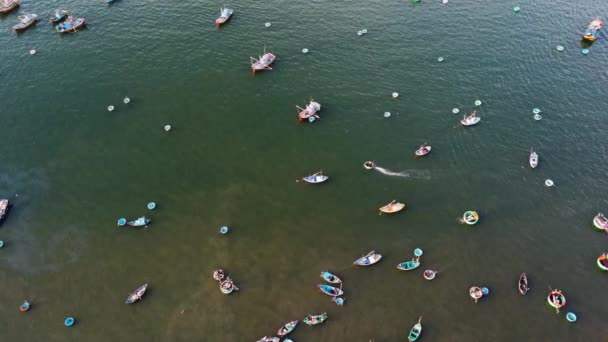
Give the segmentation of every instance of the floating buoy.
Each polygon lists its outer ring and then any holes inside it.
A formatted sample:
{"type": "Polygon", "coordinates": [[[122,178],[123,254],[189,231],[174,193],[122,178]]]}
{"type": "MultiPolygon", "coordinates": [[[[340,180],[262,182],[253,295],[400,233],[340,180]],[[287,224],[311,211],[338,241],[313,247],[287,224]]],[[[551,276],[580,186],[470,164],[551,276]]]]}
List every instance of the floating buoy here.
{"type": "Polygon", "coordinates": [[[535,108],[531,111],[535,114],[538,114],[542,111],[538,108],[535,108]]]}
{"type": "Polygon", "coordinates": [[[229,228],[226,226],[222,226],[219,231],[220,233],[220,234],[224,235],[228,233],[229,232],[229,228]]]}
{"type": "Polygon", "coordinates": [[[361,32],[364,34],[366,34],[368,32],[367,29],[363,29],[361,32]]]}
{"type": "Polygon", "coordinates": [[[384,114],[383,114],[385,118],[387,118],[391,116],[391,113],[389,112],[384,112],[384,114]]]}
{"type": "Polygon", "coordinates": [[[490,291],[487,287],[482,287],[482,292],[484,296],[485,296],[489,295],[490,291]]]}
{"type": "Polygon", "coordinates": [[[30,303],[26,301],[24,301],[19,308],[19,309],[21,312],[25,312],[29,310],[30,308],[30,303]]]}
{"type": "Polygon", "coordinates": [[[457,114],[459,113],[459,109],[457,108],[453,108],[452,111],[452,113],[457,114]]]}
{"type": "Polygon", "coordinates": [[[343,298],[339,297],[334,297],[333,301],[339,306],[343,306],[343,305],[345,301],[343,298]]]}
{"type": "Polygon", "coordinates": [[[559,45],[555,48],[559,51],[563,51],[564,49],[564,47],[560,45],[559,45]]]}
{"type": "Polygon", "coordinates": [[[128,97],[126,97],[123,99],[123,103],[127,104],[130,103],[130,98],[128,97]]]}
{"type": "Polygon", "coordinates": [[[265,27],[270,27],[271,25],[271,23],[270,22],[266,22],[265,25],[265,27]]]}
{"type": "Polygon", "coordinates": [[[477,100],[473,103],[477,106],[480,106],[482,103],[482,101],[478,100],[477,100]]]}
{"type": "Polygon", "coordinates": [[[310,51],[306,48],[304,48],[303,50],[302,48],[302,53],[306,53],[305,54],[309,52],[310,51]]]}
{"type": "Polygon", "coordinates": [[[569,311],[566,315],[566,318],[568,322],[576,322],[577,318],[577,317],[574,313],[570,312],[569,311]]]}
{"type": "Polygon", "coordinates": [[[422,256],[423,255],[423,251],[419,248],[416,248],[414,251],[414,255],[418,257],[422,256]]]}
{"type": "Polygon", "coordinates": [[[444,58],[442,57],[438,57],[437,60],[439,62],[443,62],[444,60],[444,58]]]}
{"type": "Polygon", "coordinates": [[[584,56],[585,55],[589,54],[589,50],[587,49],[582,49],[581,52],[584,56]]]}
{"type": "Polygon", "coordinates": [[[74,325],[75,321],[76,320],[72,317],[68,317],[64,320],[64,324],[66,327],[70,327],[74,325]]]}
{"type": "Polygon", "coordinates": [[[393,98],[396,98],[400,95],[396,92],[393,92],[392,95],[393,98]]]}
{"type": "Polygon", "coordinates": [[[155,202],[150,202],[147,204],[147,208],[150,210],[151,210],[155,209],[156,205],[155,202]]]}
{"type": "Polygon", "coordinates": [[[542,118],[543,117],[539,114],[536,114],[533,116],[536,121],[540,121],[542,118]]]}
{"type": "Polygon", "coordinates": [[[550,179],[546,179],[544,184],[546,185],[544,186],[550,187],[554,186],[554,182],[550,179]]]}
{"type": "Polygon", "coordinates": [[[107,107],[107,109],[110,113],[111,112],[114,110],[114,106],[112,105],[111,105],[107,107]]]}
{"type": "Polygon", "coordinates": [[[30,50],[29,49],[29,54],[32,55],[36,54],[37,51],[34,49],[30,50]]]}
{"type": "Polygon", "coordinates": [[[312,116],[311,115],[308,119],[309,122],[311,123],[315,121],[316,121],[316,117],[312,116]]]}
{"type": "Polygon", "coordinates": [[[360,30],[356,33],[360,36],[362,36],[363,35],[363,31],[360,30]]]}
{"type": "Polygon", "coordinates": [[[520,11],[520,7],[516,6],[513,8],[513,11],[517,13],[518,12],[520,11]]]}
{"type": "Polygon", "coordinates": [[[442,0],[443,5],[444,4],[447,4],[448,2],[448,0],[442,0]]]}
{"type": "Polygon", "coordinates": [[[365,169],[369,170],[374,168],[375,165],[374,164],[372,161],[365,161],[363,165],[365,169]]]}
{"type": "Polygon", "coordinates": [[[171,125],[165,125],[164,128],[164,130],[168,132],[169,131],[171,130],[171,125]]]}

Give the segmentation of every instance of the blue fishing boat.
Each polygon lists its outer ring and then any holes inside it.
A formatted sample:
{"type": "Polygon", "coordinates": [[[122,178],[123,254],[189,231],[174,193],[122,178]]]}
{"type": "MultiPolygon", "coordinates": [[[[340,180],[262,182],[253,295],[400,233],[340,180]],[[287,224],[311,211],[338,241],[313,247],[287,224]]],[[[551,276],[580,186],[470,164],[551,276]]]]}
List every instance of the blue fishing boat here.
{"type": "Polygon", "coordinates": [[[67,18],[68,14],[69,13],[65,10],[61,9],[56,9],[53,16],[49,19],[52,24],[56,24],[62,21],[67,18]]]}
{"type": "Polygon", "coordinates": [[[144,216],[141,217],[135,220],[127,222],[128,225],[130,226],[137,227],[146,226],[151,220],[148,218],[144,216]]]}
{"type": "Polygon", "coordinates": [[[319,289],[324,293],[327,295],[334,297],[340,296],[345,292],[339,288],[337,288],[332,286],[321,284],[323,285],[318,285],[319,289]]]}
{"type": "Polygon", "coordinates": [[[147,289],[148,285],[149,284],[144,284],[138,288],[127,297],[125,303],[130,304],[140,300],[144,294],[147,289]]]}
{"type": "Polygon", "coordinates": [[[321,272],[320,277],[326,281],[330,283],[332,283],[337,284],[342,282],[342,280],[335,275],[329,272],[325,271],[323,272],[321,272]]]}
{"type": "Polygon", "coordinates": [[[37,20],[38,16],[35,14],[26,14],[18,17],[19,23],[13,26],[12,27],[13,30],[18,32],[26,29],[35,24],[37,20]]]}
{"type": "Polygon", "coordinates": [[[19,7],[19,0],[5,0],[1,2],[0,3],[0,14],[8,13],[18,7],[19,7]]]}
{"type": "Polygon", "coordinates": [[[407,271],[415,269],[419,267],[420,265],[420,263],[419,258],[415,258],[409,261],[403,262],[397,265],[397,267],[399,270],[403,270],[407,271]]]}
{"type": "Polygon", "coordinates": [[[57,32],[62,33],[69,33],[76,32],[77,30],[85,25],[85,20],[86,19],[82,18],[73,19],[72,16],[69,16],[66,21],[62,23],[57,26],[56,27],[57,32]]]}
{"type": "Polygon", "coordinates": [[[591,41],[595,41],[599,35],[600,29],[602,28],[603,24],[601,20],[602,19],[597,18],[596,19],[592,21],[586,30],[583,36],[584,39],[587,40],[591,41]]]}

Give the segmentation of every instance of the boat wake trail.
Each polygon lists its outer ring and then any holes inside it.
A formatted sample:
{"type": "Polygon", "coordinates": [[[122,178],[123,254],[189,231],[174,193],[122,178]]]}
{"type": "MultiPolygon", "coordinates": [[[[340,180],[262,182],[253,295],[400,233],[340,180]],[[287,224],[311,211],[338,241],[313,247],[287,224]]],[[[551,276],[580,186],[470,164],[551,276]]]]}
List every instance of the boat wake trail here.
{"type": "Polygon", "coordinates": [[[373,169],[385,175],[390,176],[409,178],[419,179],[426,180],[430,180],[431,178],[430,172],[427,170],[405,170],[398,172],[394,172],[376,165],[373,169]]]}

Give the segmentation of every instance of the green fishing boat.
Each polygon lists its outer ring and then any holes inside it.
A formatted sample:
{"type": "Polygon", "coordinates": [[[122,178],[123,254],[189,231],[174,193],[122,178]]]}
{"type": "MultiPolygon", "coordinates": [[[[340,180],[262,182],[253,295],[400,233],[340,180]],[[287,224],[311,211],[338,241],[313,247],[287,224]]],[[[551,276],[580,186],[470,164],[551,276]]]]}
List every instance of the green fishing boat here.
{"type": "Polygon", "coordinates": [[[410,331],[408,338],[409,341],[416,341],[419,337],[422,331],[422,327],[421,322],[422,317],[420,317],[418,321],[412,328],[410,331]]]}

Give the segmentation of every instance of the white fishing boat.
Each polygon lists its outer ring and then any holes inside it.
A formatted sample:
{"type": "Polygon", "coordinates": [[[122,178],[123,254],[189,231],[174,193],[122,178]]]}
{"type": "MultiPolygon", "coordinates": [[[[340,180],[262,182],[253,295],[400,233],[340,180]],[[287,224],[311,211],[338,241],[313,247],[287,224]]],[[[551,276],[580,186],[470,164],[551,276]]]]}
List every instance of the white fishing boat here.
{"type": "Polygon", "coordinates": [[[264,54],[263,55],[258,57],[260,59],[255,59],[254,57],[250,57],[251,64],[251,68],[254,73],[257,71],[264,70],[273,70],[270,66],[274,61],[277,57],[273,54],[268,52],[267,53],[265,48],[264,50],[264,54]]]}
{"type": "Polygon", "coordinates": [[[416,156],[424,156],[431,152],[431,146],[424,144],[420,145],[419,149],[416,150],[415,153],[416,156]]]}
{"type": "Polygon", "coordinates": [[[328,180],[330,178],[327,176],[322,174],[322,171],[320,171],[316,173],[302,178],[302,180],[308,183],[315,184],[322,183],[328,180]]]}
{"type": "Polygon", "coordinates": [[[537,167],[538,163],[538,154],[532,150],[531,151],[529,158],[529,163],[531,167],[533,169],[537,167]]]}
{"type": "Polygon", "coordinates": [[[469,115],[470,116],[464,115],[463,120],[460,121],[463,126],[471,126],[475,125],[480,122],[481,119],[480,118],[476,116],[476,111],[472,111],[474,112],[469,115]]]}

